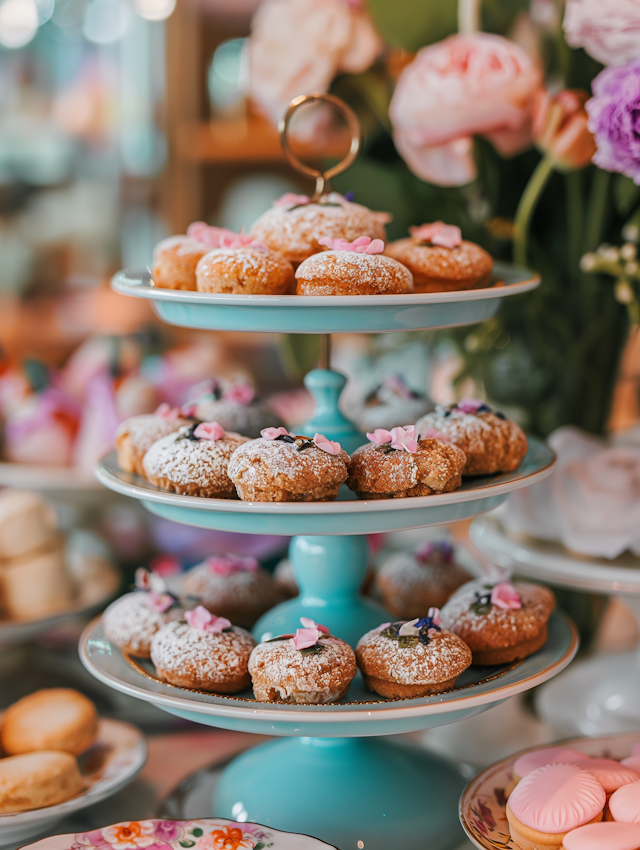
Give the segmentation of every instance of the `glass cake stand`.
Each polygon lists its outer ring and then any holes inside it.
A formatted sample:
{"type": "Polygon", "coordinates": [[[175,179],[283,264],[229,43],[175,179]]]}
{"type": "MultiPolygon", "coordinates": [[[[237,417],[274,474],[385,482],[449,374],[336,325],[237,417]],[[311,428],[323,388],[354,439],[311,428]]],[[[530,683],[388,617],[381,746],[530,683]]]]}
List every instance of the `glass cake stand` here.
{"type": "MultiPolygon", "coordinates": [[[[576,664],[556,681],[546,686],[538,693],[536,702],[543,719],[562,734],[598,735],[637,731],[640,727],[640,647],[634,652],[603,655],[576,664]]],[[[470,534],[472,542],[494,562],[517,573],[572,589],[621,597],[632,610],[640,628],[640,559],[626,552],[615,560],[573,556],[559,543],[531,538],[516,540],[508,535],[497,517],[480,517],[471,525],[470,534]]]]}
{"type": "MultiPolygon", "coordinates": [[[[80,654],[87,669],[107,685],[198,723],[279,736],[279,740],[264,744],[236,758],[223,772],[214,794],[213,815],[258,822],[281,829],[312,834],[344,850],[424,850],[452,850],[461,839],[456,806],[465,782],[456,766],[421,749],[394,745],[387,736],[443,725],[470,716],[553,677],[569,664],[577,649],[576,628],[559,613],[553,613],[546,645],[522,663],[499,668],[470,668],[451,692],[421,699],[387,700],[366,692],[358,674],[344,702],[334,705],[298,705],[259,703],[249,693],[223,697],[172,687],[156,680],[152,668],[124,658],[105,636],[98,622],[89,626],[81,639],[80,654]]],[[[332,503],[258,503],[176,496],[119,471],[113,455],[105,457],[95,473],[104,486],[142,501],[149,511],[185,524],[223,530],[294,535],[290,552],[301,595],[269,611],[255,626],[255,636],[294,630],[301,615],[311,616],[351,643],[392,616],[357,593],[366,571],[366,533],[436,525],[475,515],[499,505],[511,490],[528,485],[550,473],[554,454],[540,442],[531,438],[527,456],[516,473],[469,481],[452,493],[421,498],[357,501],[348,492],[332,503]]],[[[502,299],[533,289],[540,281],[534,273],[498,264],[493,287],[450,293],[346,297],[244,296],[178,292],[155,288],[148,274],[118,273],[112,283],[117,292],[150,299],[159,316],[172,324],[198,329],[329,334],[346,331],[364,333],[435,329],[479,322],[495,314],[502,299]]],[[[319,368],[308,374],[305,382],[317,401],[316,412],[300,433],[322,432],[351,452],[366,440],[340,412],[337,403],[346,378],[330,369],[330,338],[326,336],[319,368]]],[[[308,100],[326,100],[340,107],[353,128],[355,115],[333,95],[310,95],[294,100],[287,115],[308,100]]],[[[300,169],[317,177],[317,194],[322,191],[327,176],[301,165],[300,169]]],[[[354,135],[349,159],[357,152],[358,138],[354,135]]],[[[283,145],[291,160],[284,123],[283,145]]]]}

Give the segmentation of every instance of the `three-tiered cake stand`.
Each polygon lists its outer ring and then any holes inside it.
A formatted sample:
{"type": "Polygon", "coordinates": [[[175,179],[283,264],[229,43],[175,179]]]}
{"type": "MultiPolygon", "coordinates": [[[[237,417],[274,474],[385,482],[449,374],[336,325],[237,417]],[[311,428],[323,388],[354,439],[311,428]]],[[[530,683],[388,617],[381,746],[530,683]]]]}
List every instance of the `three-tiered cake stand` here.
{"type": "MultiPolygon", "coordinates": [[[[457,820],[457,801],[465,782],[455,766],[420,749],[391,743],[381,737],[444,725],[472,715],[553,677],[568,665],[578,648],[575,628],[557,611],[550,620],[548,642],[525,662],[494,668],[469,668],[451,692],[423,698],[388,700],[367,692],[358,674],[343,702],[331,705],[259,704],[250,692],[224,697],[172,687],[155,679],[151,668],[125,659],[106,637],[99,623],[88,626],[79,648],[86,668],[104,683],[179,716],[204,724],[280,737],[239,756],[223,773],[214,793],[213,814],[317,836],[343,850],[390,850],[451,850],[462,839],[457,820]]],[[[545,445],[532,438],[523,464],[513,473],[466,481],[460,489],[446,494],[395,500],[357,501],[347,492],[334,503],[260,503],[178,496],[118,470],[114,454],[107,456],[97,470],[98,480],[111,489],[138,499],[153,513],[185,524],[222,530],[293,535],[290,552],[301,595],[269,611],[254,628],[255,637],[296,631],[301,615],[313,618],[354,646],[361,635],[391,616],[358,593],[367,567],[367,533],[422,527],[474,516],[503,502],[509,492],[539,480],[549,473],[555,457],[545,445]]],[[[313,419],[299,433],[322,432],[351,452],[366,440],[337,409],[345,378],[330,368],[330,336],[334,332],[369,333],[432,329],[478,322],[494,315],[502,298],[535,288],[540,280],[530,272],[496,265],[497,284],[487,289],[447,293],[388,296],[325,297],[220,295],[155,289],[148,274],[119,273],[112,284],[118,292],[150,299],[159,316],[172,324],[201,329],[326,334],[321,365],[304,380],[318,403],[313,419]]],[[[354,130],[349,162],[358,150],[359,132],[355,115],[339,100],[327,95],[313,95],[293,100],[282,130],[283,144],[291,157],[286,138],[287,121],[296,108],[307,101],[327,100],[341,110],[354,130]]],[[[317,173],[317,195],[324,191],[326,174],[317,173]]]]}

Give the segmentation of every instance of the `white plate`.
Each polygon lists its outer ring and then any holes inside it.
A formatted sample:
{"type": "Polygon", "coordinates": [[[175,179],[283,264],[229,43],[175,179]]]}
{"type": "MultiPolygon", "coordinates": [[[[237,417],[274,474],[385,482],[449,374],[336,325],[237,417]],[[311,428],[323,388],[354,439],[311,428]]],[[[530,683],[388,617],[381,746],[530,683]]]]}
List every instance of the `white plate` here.
{"type": "Polygon", "coordinates": [[[73,812],[83,809],[109,797],[131,782],[144,766],[147,754],[145,739],[141,732],[130,724],[110,719],[100,719],[97,740],[88,752],[78,759],[87,787],[82,793],[60,804],[25,812],[0,815],[0,846],[14,845],[49,829],[56,823],[73,812]]]}

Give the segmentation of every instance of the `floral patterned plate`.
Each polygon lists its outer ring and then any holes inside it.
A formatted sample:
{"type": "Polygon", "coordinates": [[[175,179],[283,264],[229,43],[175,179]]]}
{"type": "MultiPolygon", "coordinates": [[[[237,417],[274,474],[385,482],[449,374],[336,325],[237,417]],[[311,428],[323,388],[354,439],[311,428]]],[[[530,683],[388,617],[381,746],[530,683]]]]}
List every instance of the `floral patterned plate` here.
{"type": "MultiPolygon", "coordinates": [[[[506,801],[505,790],[512,777],[512,767],[516,759],[526,752],[531,752],[553,745],[548,743],[543,746],[531,748],[514,754],[492,765],[481,772],[467,785],[461,797],[459,809],[459,814],[462,826],[473,844],[482,850],[496,850],[501,847],[510,850],[517,850],[517,846],[511,841],[506,815],[506,801]]],[[[640,732],[595,738],[579,737],[565,740],[560,743],[566,746],[577,748],[589,756],[611,758],[619,760],[630,755],[634,744],[640,740],[640,732]]]]}
{"type": "Polygon", "coordinates": [[[120,823],[89,832],[48,837],[28,846],[28,850],[139,850],[184,850],[190,848],[194,850],[267,850],[319,850],[333,846],[312,837],[282,832],[253,823],[242,823],[219,818],[208,818],[193,820],[162,820],[158,819],[120,823]]]}
{"type": "Polygon", "coordinates": [[[111,796],[133,780],[143,767],[147,756],[145,738],[138,729],[128,723],[107,719],[100,719],[97,739],[90,749],[79,758],[79,766],[85,781],[85,789],[78,795],[60,804],[25,812],[0,815],[0,847],[15,846],[35,835],[41,834],[69,814],[92,805],[111,796]]]}

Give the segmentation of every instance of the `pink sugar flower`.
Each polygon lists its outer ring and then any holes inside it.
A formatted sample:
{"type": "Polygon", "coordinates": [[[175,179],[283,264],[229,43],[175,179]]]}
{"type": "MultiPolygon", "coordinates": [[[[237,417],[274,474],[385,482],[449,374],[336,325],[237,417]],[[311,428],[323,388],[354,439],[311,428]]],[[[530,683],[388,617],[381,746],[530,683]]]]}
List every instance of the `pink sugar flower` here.
{"type": "Polygon", "coordinates": [[[449,436],[434,428],[429,428],[421,435],[421,439],[434,439],[446,442],[450,442],[449,436]]]}
{"type": "Polygon", "coordinates": [[[335,251],[346,252],[351,252],[371,254],[378,254],[383,252],[385,247],[384,242],[380,239],[372,239],[367,236],[362,236],[349,243],[346,239],[340,238],[322,237],[318,239],[318,243],[323,245],[335,251]]]}
{"type": "Polygon", "coordinates": [[[322,633],[317,628],[303,628],[301,629],[297,629],[295,636],[290,639],[292,644],[295,649],[300,650],[314,646],[319,639],[322,633]]]}
{"type": "Polygon", "coordinates": [[[319,432],[314,435],[313,441],[318,448],[332,455],[338,455],[341,450],[341,446],[339,442],[330,440],[319,432]]]}
{"type": "Polygon", "coordinates": [[[191,628],[209,633],[219,634],[231,626],[231,622],[227,618],[214,616],[202,606],[200,604],[192,610],[185,612],[185,619],[191,628]]]}
{"type": "Polygon", "coordinates": [[[304,617],[300,617],[300,621],[305,628],[310,629],[315,629],[323,634],[330,635],[330,630],[326,626],[319,624],[315,623],[312,619],[304,617]]]}
{"type": "Polygon", "coordinates": [[[214,422],[205,422],[201,423],[194,429],[193,433],[196,438],[214,442],[225,437],[225,429],[217,422],[213,421],[214,422]]]}
{"type": "Polygon", "coordinates": [[[415,438],[415,426],[407,426],[406,428],[398,427],[392,429],[390,433],[392,438],[391,447],[397,450],[405,450],[413,454],[417,453],[418,444],[415,438]]]}
{"type": "Polygon", "coordinates": [[[259,568],[259,564],[256,558],[251,556],[243,557],[232,554],[214,556],[206,559],[207,568],[213,573],[225,577],[236,573],[245,572],[257,572],[259,568]]]}
{"type": "Polygon", "coordinates": [[[447,225],[441,221],[439,221],[410,228],[411,236],[415,239],[435,245],[451,249],[461,244],[462,240],[460,227],[452,225],[447,225]]]}
{"type": "Polygon", "coordinates": [[[378,629],[379,631],[383,631],[391,625],[391,623],[390,622],[386,622],[382,624],[378,627],[378,629]]]}
{"type": "Polygon", "coordinates": [[[292,433],[287,431],[287,429],[281,426],[282,427],[271,427],[261,430],[261,436],[266,440],[271,441],[275,440],[280,436],[294,436],[292,433]]]}
{"type": "Polygon", "coordinates": [[[477,399],[469,398],[465,398],[457,402],[455,407],[464,413],[471,414],[475,414],[481,407],[485,406],[485,402],[477,399]]]}
{"type": "Polygon", "coordinates": [[[297,206],[306,205],[310,203],[310,199],[308,196],[291,192],[287,192],[273,202],[273,206],[278,207],[289,207],[289,208],[297,206]]]}
{"type": "Polygon", "coordinates": [[[226,231],[220,238],[220,248],[237,249],[245,247],[249,247],[264,251],[268,251],[267,245],[257,240],[249,234],[242,233],[236,234],[230,231],[226,231]]]}
{"type": "Polygon", "coordinates": [[[170,593],[159,593],[151,590],[146,596],[144,602],[145,606],[153,611],[160,613],[164,613],[173,605],[174,600],[170,593]]]}
{"type": "Polygon", "coordinates": [[[223,399],[229,401],[237,403],[243,406],[249,405],[255,396],[255,389],[249,384],[235,384],[223,392],[223,399]]]}
{"type": "Polygon", "coordinates": [[[222,247],[222,238],[231,236],[235,237],[234,233],[227,229],[208,225],[204,222],[199,221],[191,223],[187,229],[187,235],[192,238],[212,248],[218,248],[222,247]]]}
{"type": "Polygon", "coordinates": [[[379,446],[385,445],[393,440],[391,432],[385,429],[376,429],[372,432],[367,432],[366,435],[370,442],[371,442],[379,446]]]}
{"type": "Polygon", "coordinates": [[[181,414],[181,409],[172,407],[167,403],[162,403],[155,411],[154,415],[158,416],[164,419],[170,420],[174,420],[180,418],[181,414]]]}
{"type": "Polygon", "coordinates": [[[188,418],[194,418],[197,410],[197,406],[196,402],[188,402],[181,407],[180,412],[181,416],[188,418]]]}
{"type": "Polygon", "coordinates": [[[511,582],[500,582],[492,588],[490,600],[492,605],[505,610],[510,609],[521,609],[522,605],[520,598],[511,582]]]}
{"type": "Polygon", "coordinates": [[[432,607],[428,609],[427,616],[431,619],[435,626],[440,626],[441,622],[440,609],[436,607],[432,607]]]}

